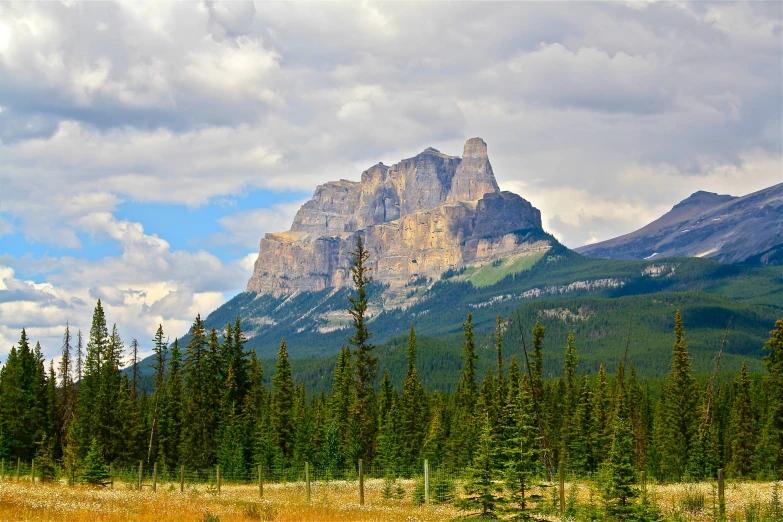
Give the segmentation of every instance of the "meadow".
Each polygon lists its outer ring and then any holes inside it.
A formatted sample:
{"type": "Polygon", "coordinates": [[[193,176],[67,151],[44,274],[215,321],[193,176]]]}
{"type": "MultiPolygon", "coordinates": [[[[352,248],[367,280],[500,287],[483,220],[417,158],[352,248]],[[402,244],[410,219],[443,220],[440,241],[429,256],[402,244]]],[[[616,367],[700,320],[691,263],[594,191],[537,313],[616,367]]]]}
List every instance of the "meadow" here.
{"type": "MultiPolygon", "coordinates": [[[[224,484],[219,496],[214,487],[207,484],[188,484],[182,493],[177,483],[160,483],[155,493],[148,489],[137,491],[135,484],[116,482],[113,487],[68,486],[65,482],[32,484],[28,481],[0,482],[0,521],[103,522],[128,521],[149,522],[162,520],[180,522],[301,521],[406,521],[413,522],[462,520],[468,513],[458,511],[452,504],[422,506],[414,502],[415,480],[398,480],[400,498],[384,498],[384,480],[372,479],[365,483],[365,505],[358,504],[358,490],[356,481],[315,482],[312,486],[311,503],[307,503],[304,483],[266,484],[262,499],[256,486],[247,484],[224,484]]],[[[703,482],[688,484],[647,485],[647,500],[659,508],[662,520],[704,522],[718,519],[717,493],[714,483],[703,482]]],[[[780,493],[783,483],[761,482],[728,482],[726,486],[726,521],[783,521],[780,493]]],[[[601,520],[601,498],[592,482],[579,482],[566,485],[566,515],[561,517],[556,510],[554,489],[530,491],[541,496],[536,515],[539,520],[601,520]]]]}

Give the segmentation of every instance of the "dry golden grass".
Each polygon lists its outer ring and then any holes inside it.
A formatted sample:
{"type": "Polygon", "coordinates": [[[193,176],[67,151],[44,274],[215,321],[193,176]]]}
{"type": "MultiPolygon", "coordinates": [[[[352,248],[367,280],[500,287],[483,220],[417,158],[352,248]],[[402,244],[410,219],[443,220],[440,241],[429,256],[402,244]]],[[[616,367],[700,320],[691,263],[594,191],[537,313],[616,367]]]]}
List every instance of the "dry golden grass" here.
{"type": "Polygon", "coordinates": [[[0,483],[0,521],[27,521],[66,522],[98,521],[102,522],[127,521],[150,522],[155,521],[194,522],[202,520],[207,512],[216,515],[221,522],[241,522],[254,520],[295,521],[397,521],[423,522],[448,520],[459,514],[452,506],[416,507],[411,500],[412,481],[400,481],[406,492],[405,498],[400,500],[387,500],[382,498],[382,480],[368,480],[365,485],[365,506],[358,505],[358,491],[356,483],[334,481],[327,484],[313,483],[310,506],[306,502],[305,489],[302,484],[267,484],[264,489],[264,500],[259,499],[257,487],[249,485],[223,485],[220,496],[211,493],[206,486],[187,486],[184,493],[179,492],[179,485],[159,484],[155,494],[147,488],[139,493],[126,484],[116,484],[115,489],[81,486],[70,487],[64,484],[31,484],[27,482],[12,482],[0,483]]]}
{"type": "MultiPolygon", "coordinates": [[[[459,517],[460,513],[451,505],[419,507],[412,502],[413,481],[398,481],[406,492],[402,500],[386,500],[382,494],[383,481],[367,480],[365,490],[365,506],[358,505],[358,488],[356,482],[333,481],[328,483],[313,483],[310,506],[305,501],[305,489],[303,483],[267,484],[264,489],[264,499],[259,499],[257,487],[252,485],[223,485],[219,497],[206,485],[188,485],[182,494],[178,484],[159,484],[156,494],[147,489],[139,493],[129,484],[118,483],[114,489],[82,486],[70,487],[62,483],[33,485],[26,481],[0,483],[0,522],[9,521],[73,522],[92,521],[106,522],[123,521],[151,522],[155,521],[200,522],[208,512],[223,522],[262,520],[286,522],[291,521],[400,521],[411,522],[444,521],[459,517]]],[[[648,498],[662,509],[667,518],[697,522],[712,520],[717,494],[713,483],[647,485],[648,498]]],[[[726,504],[728,519],[744,520],[746,511],[754,505],[768,504],[772,498],[773,482],[729,482],[726,486],[726,504]]],[[[600,503],[600,497],[590,483],[567,484],[567,494],[575,487],[578,504],[600,503]]],[[[540,491],[548,505],[552,490],[540,491]]],[[[559,520],[550,514],[542,517],[548,520],[559,520]]]]}

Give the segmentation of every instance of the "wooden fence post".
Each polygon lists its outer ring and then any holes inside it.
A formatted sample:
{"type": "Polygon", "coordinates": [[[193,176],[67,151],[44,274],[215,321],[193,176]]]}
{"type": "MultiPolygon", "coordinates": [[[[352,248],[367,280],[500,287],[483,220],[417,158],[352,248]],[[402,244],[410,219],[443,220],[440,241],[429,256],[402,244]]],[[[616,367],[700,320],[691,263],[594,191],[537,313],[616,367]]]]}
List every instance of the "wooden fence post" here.
{"type": "Polygon", "coordinates": [[[428,459],[425,459],[424,464],[424,484],[425,502],[426,506],[430,504],[430,491],[429,468],[429,464],[428,459]]]}
{"type": "Polygon", "coordinates": [[[142,490],[143,470],[143,461],[140,460],[139,464],[138,475],[138,490],[140,491],[142,490]]]}
{"type": "Polygon", "coordinates": [[[182,466],[181,464],[180,481],[180,488],[181,492],[184,492],[185,476],[185,468],[184,463],[182,466]]]}
{"type": "Polygon", "coordinates": [[[153,464],[153,470],[152,485],[152,489],[153,493],[156,492],[157,480],[157,462],[156,462],[154,463],[153,464]]]}
{"type": "Polygon", "coordinates": [[[358,462],[359,484],[359,501],[360,505],[364,505],[364,481],[363,464],[363,460],[359,458],[358,462]]]}
{"type": "Polygon", "coordinates": [[[725,515],[725,491],[724,470],[719,468],[718,473],[718,489],[719,507],[720,519],[724,521],[725,515]]]}
{"type": "Polygon", "coordinates": [[[217,494],[220,495],[221,489],[221,484],[220,467],[218,464],[216,467],[216,476],[217,494]]]}
{"type": "Polygon", "coordinates": [[[560,460],[558,468],[559,486],[559,511],[561,516],[563,516],[565,512],[565,465],[563,460],[560,460]]]}
{"type": "Polygon", "coordinates": [[[259,464],[258,469],[258,479],[259,495],[262,499],[264,494],[263,489],[263,468],[261,464],[259,464]]]}
{"type": "Polygon", "coordinates": [[[32,459],[31,464],[31,482],[34,486],[35,482],[35,459],[32,459]]]}
{"type": "Polygon", "coordinates": [[[311,486],[310,475],[309,462],[305,462],[305,471],[306,489],[306,493],[307,503],[310,504],[311,500],[311,486]]]}

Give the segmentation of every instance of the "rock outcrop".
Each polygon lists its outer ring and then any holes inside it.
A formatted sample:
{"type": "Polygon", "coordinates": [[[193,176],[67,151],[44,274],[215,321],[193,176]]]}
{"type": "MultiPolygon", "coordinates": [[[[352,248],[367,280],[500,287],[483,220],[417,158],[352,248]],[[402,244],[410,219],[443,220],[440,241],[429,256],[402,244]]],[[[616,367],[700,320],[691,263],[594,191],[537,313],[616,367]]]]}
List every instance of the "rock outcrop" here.
{"type": "Polygon", "coordinates": [[[637,231],[602,242],[577,248],[576,251],[586,256],[616,259],[656,259],[666,257],[705,257],[728,263],[770,264],[783,265],[783,183],[740,197],[698,191],[673,207],[671,211],[637,231]]]}
{"type": "Polygon", "coordinates": [[[432,148],[389,167],[379,163],[362,173],[360,182],[342,180],[318,186],[312,199],[303,205],[295,217],[290,231],[266,234],[260,243],[260,252],[246,290],[278,296],[342,286],[350,282],[351,251],[355,248],[357,234],[361,234],[369,251],[374,280],[388,284],[387,297],[393,297],[412,280],[424,277],[436,279],[445,271],[473,264],[483,264],[508,255],[545,250],[552,246],[545,240],[531,239],[531,232],[541,232],[540,212],[520,196],[499,190],[487,154],[487,144],[478,137],[467,141],[461,158],[444,154],[432,148]]]}

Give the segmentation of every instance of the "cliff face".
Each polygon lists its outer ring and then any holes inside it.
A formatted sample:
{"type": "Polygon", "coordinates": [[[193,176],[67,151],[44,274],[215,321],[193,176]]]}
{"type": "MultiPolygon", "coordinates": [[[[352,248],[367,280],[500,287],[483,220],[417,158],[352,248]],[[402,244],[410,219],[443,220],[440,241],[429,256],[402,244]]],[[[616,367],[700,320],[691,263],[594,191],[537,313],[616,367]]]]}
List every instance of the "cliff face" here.
{"type": "Polygon", "coordinates": [[[487,145],[479,138],[472,138],[465,145],[462,158],[445,155],[432,148],[389,167],[379,163],[363,173],[360,182],[342,180],[318,186],[311,200],[304,204],[295,217],[290,231],[266,234],[260,244],[260,253],[246,290],[278,296],[304,291],[316,291],[348,284],[350,280],[351,252],[355,248],[357,232],[361,234],[369,251],[374,280],[389,284],[386,296],[393,299],[408,282],[423,276],[436,279],[445,271],[473,264],[482,264],[513,254],[535,253],[550,248],[549,242],[529,240],[530,231],[541,231],[540,212],[520,196],[499,190],[487,154],[487,145]]]}

